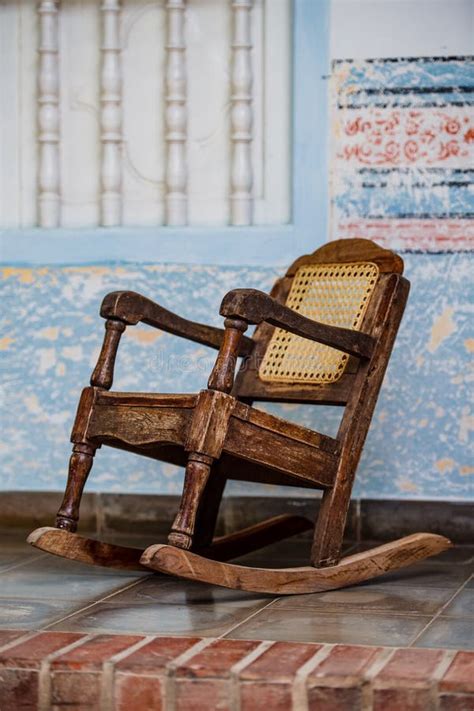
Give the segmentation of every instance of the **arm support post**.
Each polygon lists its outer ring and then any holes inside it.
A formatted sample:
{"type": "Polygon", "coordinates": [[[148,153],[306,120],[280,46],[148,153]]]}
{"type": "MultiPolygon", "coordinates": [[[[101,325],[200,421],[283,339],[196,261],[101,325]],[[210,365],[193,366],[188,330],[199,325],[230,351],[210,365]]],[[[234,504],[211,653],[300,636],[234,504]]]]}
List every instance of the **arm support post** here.
{"type": "Polygon", "coordinates": [[[321,323],[308,318],[281,304],[271,297],[263,292],[251,289],[236,289],[228,293],[224,298],[221,305],[220,314],[228,318],[240,319],[250,324],[258,324],[262,322],[266,322],[302,337],[334,348],[348,354],[361,358],[370,358],[373,352],[376,340],[369,335],[362,332],[321,323]]]}
{"type": "Polygon", "coordinates": [[[114,367],[117,351],[121,336],[127,325],[122,321],[108,319],[105,324],[106,330],[102,347],[96,366],[92,374],[90,382],[91,385],[102,389],[109,390],[112,385],[113,379],[114,367]]]}
{"type": "Polygon", "coordinates": [[[230,393],[233,386],[235,369],[241,340],[243,334],[247,328],[247,323],[241,319],[225,319],[225,334],[214,366],[208,381],[208,388],[226,393],[230,393]]]}

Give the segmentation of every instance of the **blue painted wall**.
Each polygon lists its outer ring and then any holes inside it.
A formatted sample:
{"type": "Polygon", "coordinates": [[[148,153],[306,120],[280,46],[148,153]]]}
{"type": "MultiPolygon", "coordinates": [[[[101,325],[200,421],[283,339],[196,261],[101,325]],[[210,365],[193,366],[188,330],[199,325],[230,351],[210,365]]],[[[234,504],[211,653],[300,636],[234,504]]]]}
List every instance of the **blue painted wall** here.
{"type": "MultiPolygon", "coordinates": [[[[68,440],[80,389],[87,383],[101,344],[103,329],[97,312],[102,298],[109,290],[130,289],[142,292],[191,319],[219,324],[218,305],[228,289],[247,286],[267,290],[284,265],[321,244],[331,234],[338,237],[339,226],[328,228],[328,69],[328,0],[297,0],[295,7],[293,214],[291,224],[273,228],[171,229],[47,230],[0,231],[0,257],[5,265],[0,280],[3,309],[0,343],[2,390],[0,461],[0,489],[54,490],[63,488],[70,449],[68,440]]],[[[413,285],[410,301],[388,371],[360,467],[354,495],[375,498],[474,499],[473,458],[468,439],[474,425],[468,387],[474,340],[472,332],[472,262],[469,253],[447,254],[405,254],[406,272],[413,285]]],[[[192,392],[204,386],[216,353],[147,328],[129,328],[120,348],[115,386],[119,389],[192,392]]],[[[88,489],[98,491],[179,493],[183,476],[176,468],[105,448],[98,452],[88,489]]],[[[271,408],[276,413],[333,435],[342,410],[288,405],[271,408]]],[[[230,491],[252,494],[263,491],[262,487],[235,484],[230,491]]],[[[271,487],[270,493],[287,496],[287,491],[271,487]]],[[[356,213],[364,220],[372,213],[356,213]]],[[[360,83],[367,85],[367,71],[360,83]]]]}
{"type": "MultiPolygon", "coordinates": [[[[2,409],[1,488],[52,490],[63,488],[70,447],[68,440],[79,392],[88,381],[102,341],[102,324],[97,312],[102,296],[112,289],[133,289],[148,295],[189,318],[219,324],[218,307],[223,294],[237,285],[268,289],[279,272],[275,268],[132,264],[125,266],[4,268],[1,281],[5,308],[2,327],[3,399],[9,406],[2,409]]],[[[406,274],[413,284],[409,304],[391,361],[359,471],[355,494],[363,497],[466,499],[473,497],[472,478],[474,467],[466,445],[473,422],[467,398],[469,375],[467,368],[474,346],[469,320],[473,294],[469,254],[406,255],[406,274]]],[[[216,352],[143,326],[128,329],[120,347],[114,388],[119,390],[193,392],[205,386],[216,352]]],[[[180,469],[106,448],[98,451],[88,490],[179,493],[182,482],[180,469]]],[[[341,409],[286,405],[272,408],[273,412],[334,435],[341,409]]],[[[250,494],[263,491],[263,487],[232,485],[232,490],[250,494]]],[[[274,494],[286,494],[283,490],[272,488],[274,494]]]]}

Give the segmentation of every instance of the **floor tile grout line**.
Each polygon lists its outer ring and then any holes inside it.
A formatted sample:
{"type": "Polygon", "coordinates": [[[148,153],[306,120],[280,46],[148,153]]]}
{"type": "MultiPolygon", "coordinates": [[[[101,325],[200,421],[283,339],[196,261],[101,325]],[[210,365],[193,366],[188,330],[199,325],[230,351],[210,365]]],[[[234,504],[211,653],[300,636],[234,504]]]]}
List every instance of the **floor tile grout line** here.
{"type": "Polygon", "coordinates": [[[255,617],[261,612],[271,606],[278,598],[274,598],[267,604],[255,611],[246,618],[232,626],[221,634],[218,638],[219,639],[223,638],[239,627],[255,617]]]}
{"type": "MultiPolygon", "coordinates": [[[[8,573],[18,568],[25,567],[47,556],[47,554],[33,554],[28,560],[20,563],[14,564],[5,568],[0,571],[0,576],[6,573],[8,573]]],[[[1,581],[1,576],[0,579],[1,581]]]]}
{"type": "Polygon", "coordinates": [[[387,610],[367,608],[363,610],[357,609],[355,605],[350,609],[341,606],[341,609],[314,608],[309,605],[305,606],[293,606],[289,605],[285,607],[275,607],[275,609],[285,611],[307,611],[316,614],[338,615],[342,614],[362,616],[365,614],[369,615],[395,617],[406,617],[410,619],[425,618],[431,618],[433,613],[412,612],[408,611],[387,610]]]}
{"type": "Polygon", "coordinates": [[[454,593],[440,609],[432,618],[430,622],[418,633],[412,641],[407,647],[413,647],[416,643],[422,636],[433,624],[438,618],[442,616],[442,612],[454,599],[462,590],[466,588],[467,584],[474,578],[474,575],[470,575],[464,582],[454,593]]]}
{"type": "Polygon", "coordinates": [[[132,584],[125,586],[106,595],[96,601],[99,603],[106,602],[112,597],[116,595],[122,594],[135,585],[138,585],[144,581],[149,579],[153,577],[153,573],[152,575],[143,576],[134,581],[132,584]]]}
{"type": "MultiPolygon", "coordinates": [[[[41,627],[42,631],[47,630],[54,626],[63,622],[77,614],[81,612],[84,612],[89,609],[102,602],[116,593],[111,593],[110,595],[106,596],[100,600],[94,601],[88,605],[84,606],[83,608],[79,608],[67,615],[63,617],[52,622],[44,627],[41,627]]],[[[142,579],[135,581],[128,586],[122,589],[122,593],[132,588],[140,583],[142,579]]]]}

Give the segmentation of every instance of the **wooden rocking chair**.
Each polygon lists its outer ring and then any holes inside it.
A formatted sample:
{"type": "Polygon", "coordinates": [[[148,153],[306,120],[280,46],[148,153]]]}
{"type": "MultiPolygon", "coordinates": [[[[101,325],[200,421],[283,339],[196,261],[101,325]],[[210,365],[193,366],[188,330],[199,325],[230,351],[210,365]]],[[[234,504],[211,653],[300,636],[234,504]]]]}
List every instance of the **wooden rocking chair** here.
{"type": "Polygon", "coordinates": [[[134,292],[114,292],[105,297],[101,308],[106,330],[103,347],[89,387],[83,390],[71,438],[73,445],[67,488],[53,528],[36,529],[28,539],[31,544],[57,555],[98,565],[126,568],[149,568],[171,575],[245,590],[278,594],[307,593],[339,588],[363,581],[434,555],[451,546],[445,537],[421,532],[340,560],[341,546],[355,473],[409,291],[409,283],[403,276],[403,259],[366,239],[335,241],[296,261],[275,285],[270,295],[251,289],[233,289],[222,301],[220,312],[225,318],[223,330],[187,321],[134,292]],[[180,506],[166,544],[152,545],[144,551],[104,543],[76,535],[81,496],[97,448],[104,444],[185,467],[185,481],[180,506]],[[236,533],[212,539],[218,510],[226,479],[308,487],[323,490],[309,566],[280,569],[254,568],[225,562],[270,543],[313,527],[313,523],[299,516],[279,516],[236,533]],[[195,395],[110,392],[117,349],[124,329],[140,322],[220,350],[206,389],[195,395]],[[323,435],[252,407],[254,400],[346,406],[336,438],[323,435]],[[243,336],[249,324],[258,324],[252,339],[243,336]],[[238,356],[244,359],[235,380],[234,373],[238,356]]]}

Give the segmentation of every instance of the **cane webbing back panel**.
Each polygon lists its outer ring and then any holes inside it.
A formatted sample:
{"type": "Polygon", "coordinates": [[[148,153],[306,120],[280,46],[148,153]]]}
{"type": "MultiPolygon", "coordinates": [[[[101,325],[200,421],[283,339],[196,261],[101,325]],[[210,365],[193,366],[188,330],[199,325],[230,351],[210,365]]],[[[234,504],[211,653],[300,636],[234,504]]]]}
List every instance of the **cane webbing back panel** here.
{"type": "MultiPolygon", "coordinates": [[[[359,330],[369,301],[378,279],[379,269],[372,261],[342,264],[311,264],[300,267],[295,274],[286,303],[288,307],[309,318],[327,324],[352,329],[359,330]]],[[[277,327],[271,338],[259,369],[259,378],[267,382],[323,384],[335,382],[342,376],[349,356],[333,348],[308,340],[277,327]]]]}

